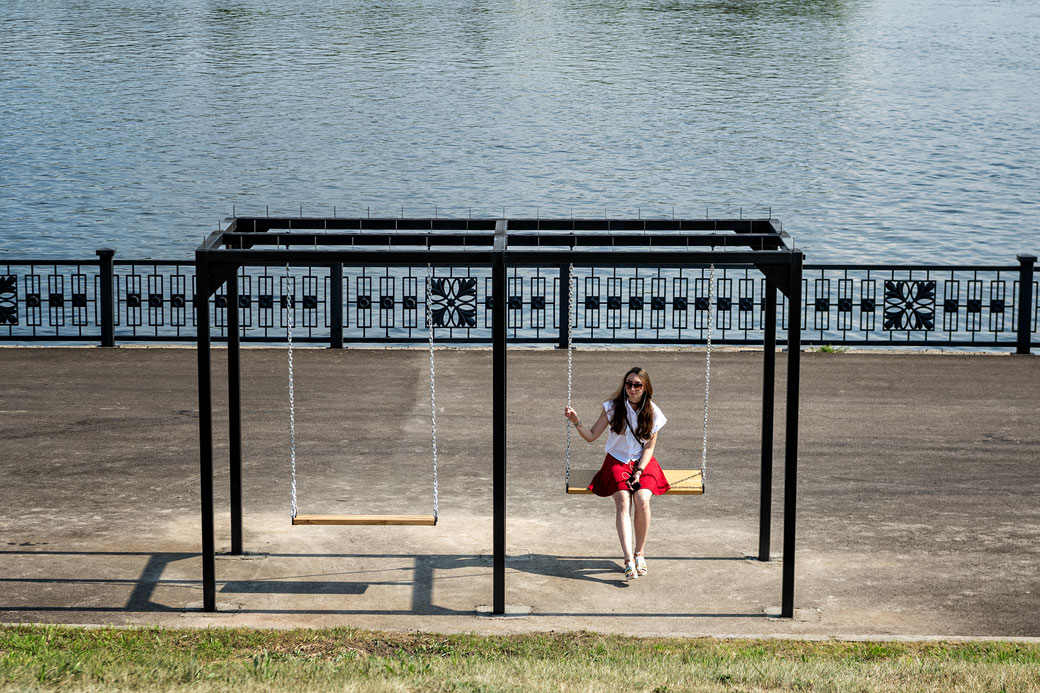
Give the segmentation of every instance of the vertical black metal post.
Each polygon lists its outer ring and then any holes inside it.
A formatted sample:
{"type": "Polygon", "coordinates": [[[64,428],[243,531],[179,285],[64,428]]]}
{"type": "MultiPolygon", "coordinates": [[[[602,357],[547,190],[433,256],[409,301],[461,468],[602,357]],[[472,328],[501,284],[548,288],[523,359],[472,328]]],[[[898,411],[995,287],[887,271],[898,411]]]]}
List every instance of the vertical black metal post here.
{"type": "Polygon", "coordinates": [[[796,535],[797,450],[799,409],[801,322],[802,298],[802,272],[804,257],[800,250],[795,249],[791,267],[788,295],[788,348],[784,499],[784,527],[781,617],[792,618],[794,613],[795,545],[796,535]]]}
{"type": "Polygon", "coordinates": [[[229,440],[229,468],[231,519],[231,553],[235,555],[243,554],[242,511],[242,446],[241,423],[240,330],[240,301],[237,270],[228,273],[227,286],[228,334],[227,356],[228,378],[229,440]]]}
{"type": "Polygon", "coordinates": [[[505,255],[506,245],[506,223],[503,219],[496,226],[492,275],[493,305],[493,531],[493,614],[505,615],[506,504],[507,462],[506,457],[507,445],[507,311],[508,303],[505,255]]]}
{"type": "Polygon", "coordinates": [[[114,299],[115,295],[114,286],[114,249],[103,248],[95,251],[99,258],[100,292],[100,304],[101,340],[100,347],[115,347],[114,316],[114,299]]]}
{"type": "Polygon", "coordinates": [[[344,325],[343,296],[343,263],[333,263],[330,268],[330,338],[330,347],[336,349],[342,349],[344,345],[343,329],[344,325]]]}
{"type": "Polygon", "coordinates": [[[1037,256],[1021,254],[1017,256],[1020,264],[1016,350],[1016,354],[1030,354],[1031,350],[1033,282],[1034,267],[1037,260],[1037,256]]]}
{"type": "Polygon", "coordinates": [[[765,311],[764,318],[762,424],[760,489],[760,523],[758,561],[766,561],[770,560],[771,526],[771,496],[773,480],[773,462],[776,350],[777,286],[767,277],[763,297],[765,311]]]}
{"type": "Polygon", "coordinates": [[[562,349],[566,349],[568,345],[568,324],[570,317],[571,285],[573,280],[569,264],[561,264],[559,268],[559,321],[558,348],[562,349]]]}
{"type": "Polygon", "coordinates": [[[197,322],[197,344],[199,407],[200,461],[201,545],[203,576],[203,610],[209,612],[216,611],[215,592],[215,570],[213,484],[213,466],[211,361],[210,348],[211,344],[209,300],[209,264],[196,253],[196,287],[195,306],[197,322]]]}

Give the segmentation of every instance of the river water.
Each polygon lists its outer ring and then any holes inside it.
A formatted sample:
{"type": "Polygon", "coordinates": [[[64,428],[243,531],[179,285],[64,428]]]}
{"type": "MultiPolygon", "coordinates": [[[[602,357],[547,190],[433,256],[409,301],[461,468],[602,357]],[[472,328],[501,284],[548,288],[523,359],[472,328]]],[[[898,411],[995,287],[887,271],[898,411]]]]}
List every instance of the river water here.
{"type": "Polygon", "coordinates": [[[201,238],[229,214],[420,216],[774,216],[815,262],[1013,263],[1016,252],[1040,252],[1037,220],[1040,179],[1040,4],[1032,0],[716,0],[664,1],[368,0],[4,0],[0,10],[0,257],[93,257],[95,247],[114,246],[122,258],[188,258],[201,238]]]}

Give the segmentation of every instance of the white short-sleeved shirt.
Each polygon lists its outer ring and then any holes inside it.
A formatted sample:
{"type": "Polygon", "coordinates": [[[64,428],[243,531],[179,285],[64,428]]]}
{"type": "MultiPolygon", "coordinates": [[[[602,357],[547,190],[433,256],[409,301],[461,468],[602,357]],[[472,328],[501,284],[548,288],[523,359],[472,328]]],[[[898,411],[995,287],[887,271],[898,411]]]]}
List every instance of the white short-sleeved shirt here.
{"type": "MultiPolygon", "coordinates": [[[[623,462],[638,460],[642,454],[643,444],[634,434],[638,426],[638,413],[626,399],[626,406],[629,424],[622,435],[615,433],[608,427],[609,433],[605,448],[606,453],[623,462]]],[[[667,420],[663,413],[657,405],[651,401],[650,404],[653,409],[653,425],[651,433],[657,433],[665,424],[667,420]]],[[[612,420],[613,400],[603,402],[603,407],[607,414],[608,422],[612,420]]]]}

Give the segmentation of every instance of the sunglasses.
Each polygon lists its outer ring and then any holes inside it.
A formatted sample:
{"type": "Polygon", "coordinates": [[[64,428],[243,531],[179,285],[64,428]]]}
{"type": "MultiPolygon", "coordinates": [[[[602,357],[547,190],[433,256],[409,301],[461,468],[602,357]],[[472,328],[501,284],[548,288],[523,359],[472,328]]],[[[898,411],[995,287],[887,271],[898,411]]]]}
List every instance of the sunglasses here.
{"type": "Polygon", "coordinates": [[[637,382],[627,381],[626,380],[625,385],[626,388],[635,389],[642,389],[645,385],[641,382],[637,382]]]}

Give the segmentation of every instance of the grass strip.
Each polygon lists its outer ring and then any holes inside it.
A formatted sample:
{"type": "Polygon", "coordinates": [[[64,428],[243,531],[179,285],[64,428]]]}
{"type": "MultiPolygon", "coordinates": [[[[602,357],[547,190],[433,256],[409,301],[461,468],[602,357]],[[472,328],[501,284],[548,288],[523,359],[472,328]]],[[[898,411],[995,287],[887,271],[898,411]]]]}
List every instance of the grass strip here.
{"type": "Polygon", "coordinates": [[[242,629],[89,628],[29,625],[0,627],[0,690],[326,691],[751,691],[1040,691],[1040,644],[979,641],[918,643],[778,640],[649,639],[581,633],[492,636],[373,632],[345,628],[285,631],[242,629]]]}

